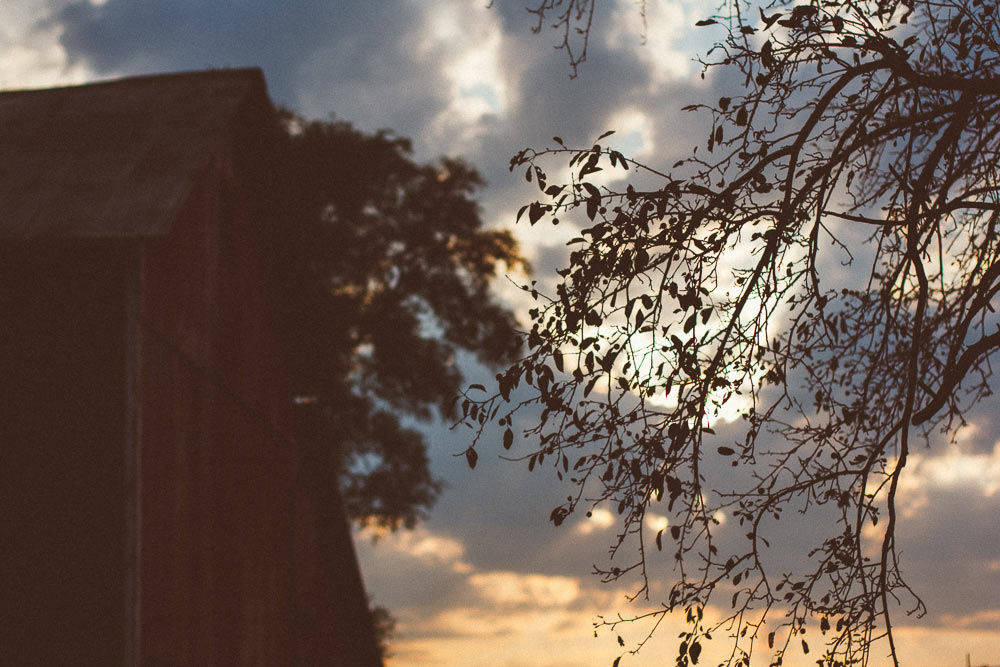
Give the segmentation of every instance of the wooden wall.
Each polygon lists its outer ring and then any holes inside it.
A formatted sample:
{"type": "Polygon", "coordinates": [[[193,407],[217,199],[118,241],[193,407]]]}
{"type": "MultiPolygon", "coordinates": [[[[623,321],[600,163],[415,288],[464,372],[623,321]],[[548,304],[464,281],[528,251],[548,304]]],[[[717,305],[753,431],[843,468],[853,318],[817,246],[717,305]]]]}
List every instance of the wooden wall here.
{"type": "Polygon", "coordinates": [[[130,340],[138,391],[134,436],[137,447],[134,467],[139,510],[135,565],[138,584],[131,603],[136,609],[132,643],[140,664],[339,665],[379,665],[363,588],[329,458],[296,447],[290,438],[280,354],[271,335],[264,270],[264,221],[255,217],[254,193],[243,188],[228,154],[220,150],[169,236],[146,242],[139,251],[133,307],[138,324],[130,340]]]}
{"type": "Polygon", "coordinates": [[[273,337],[267,280],[267,145],[260,140],[271,110],[257,98],[234,121],[233,136],[223,136],[169,234],[154,239],[0,241],[0,621],[1,665],[312,665],[362,667],[380,664],[365,595],[328,448],[295,444],[287,417],[290,408],[280,353],[273,337]]]}
{"type": "Polygon", "coordinates": [[[0,664],[7,666],[122,664],[124,645],[125,492],[123,454],[124,266],[121,249],[85,243],[7,243],[0,245],[0,664]]]}

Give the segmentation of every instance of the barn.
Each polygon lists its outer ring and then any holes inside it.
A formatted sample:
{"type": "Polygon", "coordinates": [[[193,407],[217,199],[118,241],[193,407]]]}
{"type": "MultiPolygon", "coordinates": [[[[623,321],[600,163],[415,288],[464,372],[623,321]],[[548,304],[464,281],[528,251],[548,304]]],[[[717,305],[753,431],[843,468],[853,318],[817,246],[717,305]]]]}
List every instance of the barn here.
{"type": "Polygon", "coordinates": [[[268,296],[269,237],[276,232],[268,194],[275,115],[260,70],[242,69],[148,76],[65,88],[0,93],[0,577],[0,663],[7,665],[380,665],[367,600],[330,462],[296,444],[290,433],[288,390],[268,296]]]}

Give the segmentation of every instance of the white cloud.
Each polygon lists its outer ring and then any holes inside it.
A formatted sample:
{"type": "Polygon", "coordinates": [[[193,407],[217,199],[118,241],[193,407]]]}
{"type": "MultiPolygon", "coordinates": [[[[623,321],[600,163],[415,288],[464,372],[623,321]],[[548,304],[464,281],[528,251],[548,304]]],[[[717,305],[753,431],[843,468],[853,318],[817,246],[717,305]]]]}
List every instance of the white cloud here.
{"type": "Polygon", "coordinates": [[[530,605],[538,608],[566,606],[580,597],[580,584],[575,578],[560,576],[548,576],[537,574],[527,574],[507,571],[472,574],[468,581],[482,598],[489,602],[505,605],[530,605]]]}
{"type": "Polygon", "coordinates": [[[612,50],[632,50],[649,72],[650,92],[658,92],[674,81],[693,78],[699,67],[692,58],[707,49],[711,42],[707,37],[718,37],[697,32],[693,27],[696,21],[712,13],[713,5],[695,0],[670,0],[645,3],[645,18],[635,0],[616,0],[604,37],[607,47],[612,50]]]}
{"type": "Polygon", "coordinates": [[[423,527],[419,527],[413,530],[384,534],[372,528],[366,528],[357,533],[357,538],[361,540],[376,540],[378,550],[391,551],[394,555],[419,561],[426,565],[438,566],[443,565],[447,566],[456,573],[465,574],[472,571],[473,567],[464,560],[465,548],[461,542],[453,538],[436,534],[423,527]]]}
{"type": "Polygon", "coordinates": [[[606,529],[615,524],[615,516],[609,511],[602,508],[596,508],[590,512],[590,516],[575,525],[574,530],[581,535],[588,535],[596,531],[606,529]]]}
{"type": "Polygon", "coordinates": [[[985,453],[969,453],[963,445],[969,439],[994,438],[996,434],[981,433],[973,422],[959,431],[955,442],[943,448],[941,453],[934,452],[930,455],[919,452],[910,455],[907,466],[900,483],[902,489],[910,496],[921,497],[937,489],[976,490],[984,496],[993,497],[1000,489],[1000,440],[995,442],[992,451],[985,453]]]}
{"type": "Polygon", "coordinates": [[[500,27],[498,14],[484,10],[470,11],[468,4],[452,0],[445,0],[428,5],[424,17],[423,33],[419,41],[418,57],[438,61],[442,73],[449,87],[446,107],[438,113],[425,130],[425,142],[444,152],[462,152],[484,131],[480,121],[489,116],[503,114],[509,106],[509,86],[502,66],[504,33],[500,27]]]}
{"type": "Polygon", "coordinates": [[[0,89],[29,88],[79,83],[85,81],[91,73],[80,64],[71,64],[66,52],[59,41],[63,29],[58,24],[39,23],[39,17],[50,7],[37,0],[3,0],[3,21],[0,25],[0,50],[3,54],[0,64],[0,89]]]}

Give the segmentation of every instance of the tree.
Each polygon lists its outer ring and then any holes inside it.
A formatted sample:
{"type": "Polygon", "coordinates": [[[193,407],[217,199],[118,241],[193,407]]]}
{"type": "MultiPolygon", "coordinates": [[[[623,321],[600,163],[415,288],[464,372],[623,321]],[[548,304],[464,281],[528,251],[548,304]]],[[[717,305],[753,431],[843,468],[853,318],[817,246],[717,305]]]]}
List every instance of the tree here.
{"type": "Polygon", "coordinates": [[[338,474],[347,511],[353,519],[385,528],[412,527],[436,499],[441,484],[430,475],[424,437],[403,420],[430,418],[433,407],[446,415],[462,384],[455,354],[464,349],[490,365],[511,360],[517,348],[513,316],[490,295],[490,280],[499,267],[516,268],[524,263],[509,232],[484,229],[474,194],[483,183],[476,170],[459,160],[446,158],[430,165],[413,162],[409,142],[384,131],[368,135],[341,121],[308,121],[284,111],[276,141],[279,163],[271,193],[274,213],[273,264],[277,318],[289,368],[297,438],[313,453],[311,464],[338,474]]]}
{"type": "Polygon", "coordinates": [[[396,627],[396,620],[386,608],[380,605],[372,606],[372,619],[379,651],[380,657],[383,661],[387,659],[392,655],[389,650],[389,641],[396,627]]]}
{"type": "MultiPolygon", "coordinates": [[[[925,606],[903,578],[898,558],[896,497],[910,451],[955,432],[967,410],[989,394],[990,361],[1000,343],[1000,322],[994,312],[1000,290],[1000,124],[1000,33],[993,3],[980,0],[753,2],[734,0],[697,25],[726,34],[703,61],[705,73],[736,73],[743,87],[711,103],[686,106],[712,119],[702,150],[668,168],[641,164],[601,145],[522,150],[510,163],[536,181],[543,197],[521,209],[531,223],[554,216],[583,218],[584,227],[551,295],[528,286],[536,300],[526,355],[498,376],[495,395],[469,391],[465,420],[476,429],[475,448],[495,420],[504,427],[503,446],[511,446],[515,419],[526,420],[528,470],[549,462],[574,491],[550,516],[557,526],[577,510],[605,503],[618,511],[622,528],[611,554],[628,542],[637,548],[628,564],[598,569],[606,581],[638,573],[641,594],[649,594],[647,567],[660,549],[674,556],[676,577],[653,623],[672,610],[686,610],[691,630],[681,638],[678,666],[697,662],[705,638],[726,628],[734,638],[729,665],[747,665],[765,641],[774,666],[794,647],[809,652],[803,633],[817,625],[824,642],[819,665],[867,664],[873,645],[882,639],[898,665],[892,620],[901,612],[922,614],[925,606]],[[782,548],[774,522],[802,513],[806,520],[828,521],[828,530],[791,572],[774,566],[782,548]],[[625,188],[593,183],[596,171],[621,168],[631,172],[625,188]],[[669,531],[650,534],[644,516],[654,508],[670,517],[669,531]],[[550,183],[544,167],[568,159],[570,182],[550,183]],[[739,539],[719,536],[719,511],[740,525],[739,539]],[[730,611],[722,622],[709,624],[702,615],[710,602],[730,611]]],[[[585,59],[594,0],[544,0],[532,9],[542,26],[553,20],[574,68],[585,59]]]]}

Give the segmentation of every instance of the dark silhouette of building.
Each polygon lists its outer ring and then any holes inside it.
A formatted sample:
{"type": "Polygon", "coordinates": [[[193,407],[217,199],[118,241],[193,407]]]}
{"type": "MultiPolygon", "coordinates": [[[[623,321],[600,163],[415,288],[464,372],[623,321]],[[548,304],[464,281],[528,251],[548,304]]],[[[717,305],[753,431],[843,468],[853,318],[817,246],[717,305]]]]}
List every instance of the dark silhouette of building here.
{"type": "Polygon", "coordinates": [[[295,445],[289,434],[287,385],[271,321],[268,293],[268,173],[275,118],[261,72],[254,68],[152,76],[75,87],[0,93],[0,596],[0,665],[375,665],[380,663],[348,525],[329,464],[295,445]]]}

